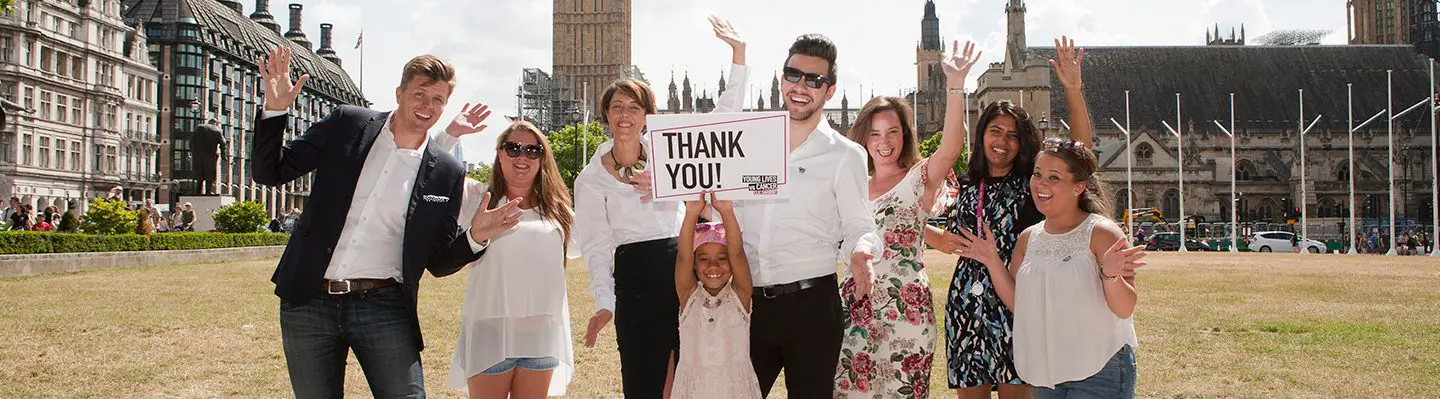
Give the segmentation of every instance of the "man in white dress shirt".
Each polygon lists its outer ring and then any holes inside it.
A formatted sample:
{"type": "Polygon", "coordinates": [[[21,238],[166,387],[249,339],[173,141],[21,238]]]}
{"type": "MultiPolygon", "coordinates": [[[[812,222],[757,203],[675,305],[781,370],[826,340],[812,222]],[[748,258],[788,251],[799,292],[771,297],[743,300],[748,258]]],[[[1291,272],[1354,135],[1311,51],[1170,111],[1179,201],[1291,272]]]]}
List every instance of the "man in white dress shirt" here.
{"type": "MultiPolygon", "coordinates": [[[[444,150],[429,144],[427,131],[441,114],[454,87],[454,68],[430,54],[414,58],[405,66],[401,84],[396,90],[397,111],[387,113],[342,105],[295,140],[282,145],[289,111],[309,75],[290,82],[290,52],[284,45],[271,53],[261,71],[266,93],[254,136],[254,181],[266,185],[282,185],[314,171],[313,189],[272,279],[280,300],[280,328],[292,387],[297,398],[341,398],[347,352],[353,349],[375,398],[425,397],[419,353],[423,347],[416,309],[419,280],[427,268],[436,277],[451,274],[478,258],[489,238],[519,223],[518,197],[498,209],[476,211],[470,231],[459,231],[457,224],[463,193],[463,167],[444,150]]],[[[467,106],[446,130],[479,131],[488,112],[467,106]]]]}
{"type": "Polygon", "coordinates": [[[867,295],[874,283],[870,260],[880,246],[868,200],[866,154],[864,149],[824,123],[822,108],[835,93],[836,47],[824,35],[810,34],[799,37],[790,48],[781,89],[790,120],[791,143],[787,190],[788,199],[743,201],[736,206],[755,285],[751,331],[751,358],[763,391],[767,395],[783,368],[788,392],[791,398],[831,398],[842,338],[842,309],[836,272],[838,262],[846,262],[857,283],[856,295],[867,295]]]}

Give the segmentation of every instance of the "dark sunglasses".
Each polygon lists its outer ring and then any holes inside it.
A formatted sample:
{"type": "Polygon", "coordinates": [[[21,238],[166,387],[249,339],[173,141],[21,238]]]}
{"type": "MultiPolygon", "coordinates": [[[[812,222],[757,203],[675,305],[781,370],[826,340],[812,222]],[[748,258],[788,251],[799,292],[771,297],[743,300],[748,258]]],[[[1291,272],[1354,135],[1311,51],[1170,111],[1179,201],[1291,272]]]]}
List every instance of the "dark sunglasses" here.
{"type": "Polygon", "coordinates": [[[516,158],[520,157],[523,151],[524,156],[529,159],[539,159],[543,153],[543,148],[538,145],[521,145],[517,143],[507,141],[502,144],[502,148],[509,157],[516,158]]]}
{"type": "Polygon", "coordinates": [[[1052,137],[1050,138],[1046,138],[1043,143],[1048,148],[1055,149],[1070,150],[1072,151],[1076,149],[1086,149],[1084,143],[1066,139],[1052,137]]]}
{"type": "Polygon", "coordinates": [[[815,89],[818,89],[827,84],[831,83],[830,78],[820,74],[810,73],[801,71],[792,67],[784,67],[782,73],[783,77],[787,82],[794,83],[799,83],[803,80],[805,86],[815,89]]]}

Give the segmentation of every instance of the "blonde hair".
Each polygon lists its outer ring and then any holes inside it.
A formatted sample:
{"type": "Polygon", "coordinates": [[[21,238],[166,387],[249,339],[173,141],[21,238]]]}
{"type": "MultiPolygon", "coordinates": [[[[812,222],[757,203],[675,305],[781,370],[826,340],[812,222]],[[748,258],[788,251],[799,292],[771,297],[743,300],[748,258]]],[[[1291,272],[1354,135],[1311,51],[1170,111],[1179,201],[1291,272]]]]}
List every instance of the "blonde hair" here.
{"type": "Polygon", "coordinates": [[[543,217],[560,225],[565,243],[570,241],[574,217],[571,206],[572,202],[569,191],[562,178],[547,138],[535,125],[526,121],[518,121],[506,128],[497,138],[496,157],[492,164],[489,191],[491,195],[490,203],[484,205],[486,209],[497,206],[501,198],[505,195],[506,179],[499,163],[503,145],[511,135],[518,131],[526,131],[534,134],[543,150],[539,169],[529,195],[535,203],[537,212],[543,217]]]}

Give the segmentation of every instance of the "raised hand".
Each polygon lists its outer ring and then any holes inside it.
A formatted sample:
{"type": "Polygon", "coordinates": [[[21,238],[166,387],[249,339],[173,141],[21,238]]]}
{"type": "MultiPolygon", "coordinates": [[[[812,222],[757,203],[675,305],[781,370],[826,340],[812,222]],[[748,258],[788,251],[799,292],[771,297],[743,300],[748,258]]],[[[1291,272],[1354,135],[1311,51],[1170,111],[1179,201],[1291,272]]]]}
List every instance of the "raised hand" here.
{"type": "Polygon", "coordinates": [[[1003,262],[998,254],[998,248],[994,239],[994,235],[990,230],[987,224],[982,227],[983,237],[978,237],[963,228],[959,230],[961,235],[958,241],[957,255],[974,260],[988,266],[1003,266],[1003,262]]]}
{"type": "Polygon", "coordinates": [[[942,68],[947,78],[947,86],[951,88],[962,88],[970,70],[978,61],[983,51],[978,53],[974,52],[975,46],[973,42],[967,41],[962,53],[958,41],[954,41],[952,45],[952,51],[946,56],[942,58],[942,68]]]}
{"type": "Polygon", "coordinates": [[[491,113],[487,105],[479,103],[474,103],[473,109],[471,103],[467,103],[446,128],[445,132],[454,137],[461,137],[465,135],[481,132],[486,129],[489,125],[482,125],[483,121],[489,117],[491,113]]]}
{"type": "Polygon", "coordinates": [[[1124,248],[1126,243],[1124,239],[1119,240],[1104,253],[1100,260],[1100,265],[1104,267],[1109,276],[1132,277],[1136,275],[1135,270],[1148,264],[1142,260],[1146,256],[1145,245],[1129,248],[1124,248]]]}
{"type": "Polygon", "coordinates": [[[716,193],[712,191],[709,195],[709,200],[710,206],[720,213],[733,213],[733,202],[730,200],[718,200],[716,193]]]}
{"type": "Polygon", "coordinates": [[[1078,90],[1083,88],[1081,66],[1084,55],[1084,49],[1075,47],[1074,41],[1064,36],[1055,40],[1058,62],[1055,58],[1048,61],[1056,74],[1057,78],[1065,89],[1078,90]]]}
{"type": "Polygon", "coordinates": [[[744,65],[745,43],[740,36],[729,22],[712,15],[708,19],[712,26],[715,36],[728,44],[733,49],[732,62],[738,65],[744,65]]]}
{"type": "Polygon", "coordinates": [[[591,349],[595,343],[599,333],[609,322],[613,316],[611,310],[601,309],[589,320],[584,339],[584,346],[591,349]]]}
{"type": "Polygon", "coordinates": [[[684,201],[687,218],[686,222],[692,222],[695,216],[700,215],[706,205],[706,195],[708,191],[699,194],[697,200],[688,201],[684,201]]]}
{"type": "Polygon", "coordinates": [[[262,82],[264,86],[264,109],[268,111],[285,111],[291,107],[309,78],[308,74],[301,75],[298,80],[292,83],[290,79],[291,62],[292,52],[283,45],[279,45],[267,56],[260,71],[262,82]]]}
{"type": "Polygon", "coordinates": [[[485,204],[490,202],[491,194],[486,191],[480,202],[481,206],[473,216],[469,233],[475,242],[482,242],[490,239],[516,226],[523,212],[519,207],[522,198],[516,198],[493,209],[484,209],[485,204]]]}
{"type": "Polygon", "coordinates": [[[875,257],[868,250],[857,247],[852,253],[851,258],[850,269],[851,277],[855,284],[854,300],[858,301],[871,295],[875,285],[875,278],[873,268],[870,262],[875,257]]]}

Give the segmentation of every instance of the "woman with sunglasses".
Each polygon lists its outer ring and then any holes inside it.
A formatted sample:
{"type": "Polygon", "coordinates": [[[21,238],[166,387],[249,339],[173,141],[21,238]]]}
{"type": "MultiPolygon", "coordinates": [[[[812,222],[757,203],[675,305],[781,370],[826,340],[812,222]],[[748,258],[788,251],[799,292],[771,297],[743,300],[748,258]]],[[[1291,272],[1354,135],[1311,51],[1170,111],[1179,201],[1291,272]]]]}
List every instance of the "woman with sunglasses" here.
{"type": "MultiPolygon", "coordinates": [[[[978,235],[986,228],[996,234],[982,238],[996,241],[999,257],[1009,267],[1018,233],[1043,219],[1030,195],[1030,177],[1044,137],[1025,110],[1006,100],[986,106],[982,112],[971,137],[968,172],[961,179],[957,201],[947,214],[947,232],[959,236],[962,230],[978,235]]],[[[1012,312],[999,298],[985,265],[962,257],[957,264],[947,298],[945,318],[948,382],[959,398],[989,398],[992,390],[998,391],[1002,399],[1031,397],[1031,389],[1017,374],[1012,355],[1012,312]]],[[[1091,123],[1082,90],[1081,67],[1084,52],[1066,37],[1055,40],[1057,56],[1050,64],[1063,88],[1068,104],[1072,140],[1088,144],[1092,138],[1091,123]]],[[[952,113],[963,112],[964,91],[951,89],[947,96],[947,122],[952,113]]],[[[950,87],[958,87],[962,79],[949,77],[950,87]]]]}
{"type": "MultiPolygon", "coordinates": [[[[680,202],[655,202],[650,200],[645,153],[646,115],[656,113],[655,95],[643,81],[622,78],[607,87],[598,106],[601,121],[611,133],[612,139],[600,145],[588,164],[577,177],[575,183],[577,240],[590,276],[590,291],[596,302],[597,311],[587,325],[584,345],[592,348],[600,332],[614,317],[624,395],[629,398],[661,398],[667,390],[667,372],[678,346],[678,302],[674,279],[677,238],[684,213],[680,202]]],[[[717,102],[715,112],[736,112],[743,106],[748,71],[745,65],[745,44],[727,22],[711,17],[710,21],[715,35],[731,47],[732,64],[727,89],[717,102]]]]}
{"type": "MultiPolygon", "coordinates": [[[[513,198],[521,198],[519,224],[490,240],[487,251],[470,269],[462,313],[460,334],[447,384],[451,388],[467,391],[470,398],[540,398],[563,395],[573,373],[570,319],[566,292],[565,263],[570,254],[573,219],[570,196],[544,134],[527,121],[513,123],[500,136],[488,188],[478,181],[467,179],[461,214],[472,213],[481,206],[491,209],[513,198]]],[[[461,218],[462,228],[468,228],[469,218],[461,218]]]]}

